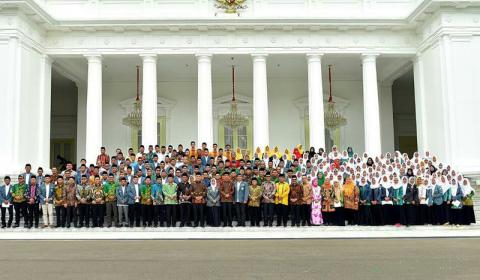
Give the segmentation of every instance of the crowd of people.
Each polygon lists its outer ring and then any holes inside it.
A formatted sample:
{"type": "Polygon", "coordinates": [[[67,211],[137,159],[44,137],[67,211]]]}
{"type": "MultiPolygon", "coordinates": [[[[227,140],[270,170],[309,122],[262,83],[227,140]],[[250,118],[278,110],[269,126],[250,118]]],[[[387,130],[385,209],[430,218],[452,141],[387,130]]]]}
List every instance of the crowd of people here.
{"type": "Polygon", "coordinates": [[[4,184],[0,186],[1,216],[2,227],[19,227],[22,217],[26,228],[39,227],[40,215],[43,227],[162,227],[247,226],[271,226],[354,225],[380,226],[385,225],[468,225],[475,222],[472,197],[475,193],[468,180],[450,166],[440,163],[435,156],[427,152],[422,155],[415,153],[412,157],[398,152],[371,157],[366,154],[355,154],[350,146],[346,151],[338,151],[335,145],[330,152],[311,148],[304,152],[301,145],[282,153],[278,148],[257,148],[253,154],[239,149],[234,150],[228,145],[223,149],[214,144],[211,151],[204,142],[199,149],[192,140],[189,148],[168,146],[140,146],[137,154],[130,148],[126,157],[119,148],[111,158],[103,146],[95,164],[89,164],[83,159],[77,169],[68,161],[65,170],[58,170],[54,167],[44,171],[40,166],[35,175],[30,164],[25,164],[25,171],[18,176],[18,183],[12,185],[9,176],[4,177],[4,184]]]}

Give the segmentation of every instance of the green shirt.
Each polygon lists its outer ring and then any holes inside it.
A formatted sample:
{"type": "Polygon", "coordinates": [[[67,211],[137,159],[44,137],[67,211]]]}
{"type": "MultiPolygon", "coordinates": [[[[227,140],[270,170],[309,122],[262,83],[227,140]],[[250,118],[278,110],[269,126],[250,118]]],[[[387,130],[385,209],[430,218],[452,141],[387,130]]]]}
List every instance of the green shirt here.
{"type": "Polygon", "coordinates": [[[152,201],[152,196],[151,198],[152,192],[152,185],[142,185],[140,192],[141,200],[141,204],[147,205],[151,205],[152,201]]]}
{"type": "Polygon", "coordinates": [[[107,202],[111,202],[116,201],[116,190],[118,186],[116,183],[112,183],[108,182],[105,184],[104,185],[105,201],[107,202]]]}
{"type": "Polygon", "coordinates": [[[164,204],[168,205],[166,204],[174,205],[178,203],[177,200],[177,184],[173,183],[172,184],[168,183],[167,183],[162,186],[162,191],[164,195],[164,204]]]}
{"type": "Polygon", "coordinates": [[[12,188],[12,194],[13,202],[18,202],[18,203],[26,201],[25,195],[27,186],[24,184],[15,184],[12,188]]]}
{"type": "Polygon", "coordinates": [[[398,201],[393,200],[393,204],[396,205],[403,205],[403,186],[402,186],[398,188],[397,189],[393,188],[393,197],[391,198],[396,198],[397,200],[398,201]]]}

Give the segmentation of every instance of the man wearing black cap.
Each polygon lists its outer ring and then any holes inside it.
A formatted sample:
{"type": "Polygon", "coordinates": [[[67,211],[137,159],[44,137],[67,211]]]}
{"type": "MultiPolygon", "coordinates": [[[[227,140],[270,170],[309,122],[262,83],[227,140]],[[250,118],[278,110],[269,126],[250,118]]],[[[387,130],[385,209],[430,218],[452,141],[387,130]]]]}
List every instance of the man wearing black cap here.
{"type": "Polygon", "coordinates": [[[112,220],[115,226],[115,227],[119,227],[118,220],[118,211],[116,203],[116,190],[118,187],[114,180],[114,176],[111,172],[108,176],[108,181],[104,186],[105,199],[106,213],[106,217],[107,227],[111,227],[112,225],[112,220]]]}
{"type": "Polygon", "coordinates": [[[33,175],[30,177],[30,181],[25,193],[25,195],[27,206],[27,214],[28,228],[32,228],[33,226],[33,222],[35,222],[35,228],[38,228],[39,220],[39,193],[38,186],[36,181],[36,177],[37,176],[33,175]]]}
{"type": "Polygon", "coordinates": [[[267,172],[265,176],[265,180],[261,185],[263,190],[262,199],[264,214],[264,227],[268,226],[272,227],[273,224],[274,214],[275,198],[276,188],[275,184],[271,181],[271,176],[269,172],[267,172]]]}

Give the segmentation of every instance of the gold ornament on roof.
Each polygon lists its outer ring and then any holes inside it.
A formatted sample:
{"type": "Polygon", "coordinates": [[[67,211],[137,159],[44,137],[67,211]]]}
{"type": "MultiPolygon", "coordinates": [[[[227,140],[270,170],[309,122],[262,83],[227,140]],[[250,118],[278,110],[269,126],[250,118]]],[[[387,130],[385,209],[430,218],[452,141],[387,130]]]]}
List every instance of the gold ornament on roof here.
{"type": "Polygon", "coordinates": [[[239,14],[239,10],[242,10],[247,8],[248,7],[244,4],[247,0],[216,0],[215,8],[216,6],[216,8],[224,10],[225,13],[230,14],[235,14],[235,13],[239,14]]]}

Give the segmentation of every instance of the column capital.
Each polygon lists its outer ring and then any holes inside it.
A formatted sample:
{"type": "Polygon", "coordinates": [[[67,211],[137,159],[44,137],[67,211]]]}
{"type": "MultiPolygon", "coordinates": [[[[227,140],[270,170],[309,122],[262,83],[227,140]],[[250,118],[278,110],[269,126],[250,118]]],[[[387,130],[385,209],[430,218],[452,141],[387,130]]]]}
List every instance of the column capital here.
{"type": "Polygon", "coordinates": [[[307,61],[310,62],[321,62],[321,58],[322,58],[324,54],[322,53],[307,53],[306,56],[307,61]]]}
{"type": "Polygon", "coordinates": [[[375,62],[377,57],[380,55],[377,53],[365,53],[361,55],[362,57],[362,59],[363,63],[368,62],[375,62]]]}
{"type": "Polygon", "coordinates": [[[212,60],[212,56],[214,56],[210,53],[198,53],[196,54],[195,55],[195,56],[198,62],[210,62],[212,60]]]}
{"type": "Polygon", "coordinates": [[[102,55],[100,54],[84,54],[83,56],[86,58],[89,63],[101,62],[102,60],[102,55]]]}
{"type": "Polygon", "coordinates": [[[157,54],[151,53],[143,53],[138,55],[143,59],[141,60],[145,63],[146,62],[156,62],[157,58],[157,54]]]}
{"type": "Polygon", "coordinates": [[[264,53],[252,53],[251,55],[254,61],[257,60],[266,60],[266,59],[268,56],[268,54],[264,53]]]}
{"type": "Polygon", "coordinates": [[[54,60],[52,57],[46,54],[42,54],[42,58],[45,62],[45,63],[49,64],[53,64],[54,60]]]}

